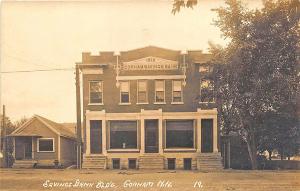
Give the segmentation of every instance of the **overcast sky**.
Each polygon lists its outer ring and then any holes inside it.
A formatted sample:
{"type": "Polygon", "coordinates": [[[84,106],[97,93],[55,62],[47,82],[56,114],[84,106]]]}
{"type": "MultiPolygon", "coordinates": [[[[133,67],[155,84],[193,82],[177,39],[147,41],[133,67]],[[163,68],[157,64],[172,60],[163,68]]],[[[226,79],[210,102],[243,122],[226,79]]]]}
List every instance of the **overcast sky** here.
{"type": "MultiPolygon", "coordinates": [[[[224,5],[224,0],[200,0],[198,5],[192,9],[184,9],[176,15],[171,14],[172,1],[164,0],[124,1],[59,2],[2,2],[1,11],[1,72],[9,71],[66,68],[72,68],[76,62],[81,62],[81,53],[87,51],[97,55],[99,51],[120,51],[138,48],[151,45],[177,50],[190,49],[200,49],[207,52],[208,41],[220,44],[225,44],[217,27],[211,24],[217,15],[210,10],[224,5]]],[[[24,116],[29,117],[35,113],[58,122],[76,122],[74,71],[33,72],[27,73],[1,73],[1,105],[6,104],[6,114],[13,120],[18,120],[24,116]]],[[[252,0],[247,2],[249,6],[256,7],[260,5],[260,1],[252,0]]]]}

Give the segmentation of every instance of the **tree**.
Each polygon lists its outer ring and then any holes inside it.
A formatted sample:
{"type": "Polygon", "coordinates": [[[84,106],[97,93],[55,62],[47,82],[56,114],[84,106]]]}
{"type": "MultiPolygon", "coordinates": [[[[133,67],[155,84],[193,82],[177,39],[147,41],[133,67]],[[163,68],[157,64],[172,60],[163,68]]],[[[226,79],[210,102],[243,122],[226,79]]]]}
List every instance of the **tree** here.
{"type": "Polygon", "coordinates": [[[289,150],[290,147],[299,136],[299,121],[297,117],[297,104],[296,100],[299,93],[299,75],[297,75],[297,52],[299,49],[299,7],[300,9],[299,1],[274,1],[270,0],[264,1],[264,7],[260,10],[249,10],[242,5],[240,1],[234,0],[226,0],[226,6],[215,10],[218,14],[218,18],[215,23],[223,33],[223,37],[230,40],[229,44],[224,48],[212,46],[211,51],[213,55],[213,62],[217,64],[214,74],[215,76],[215,85],[219,102],[219,109],[222,116],[222,130],[228,133],[231,131],[238,132],[246,142],[253,170],[257,168],[257,151],[263,147],[279,147],[283,150],[289,150]],[[267,123],[275,118],[269,118],[271,115],[277,117],[276,124],[267,123]]]}

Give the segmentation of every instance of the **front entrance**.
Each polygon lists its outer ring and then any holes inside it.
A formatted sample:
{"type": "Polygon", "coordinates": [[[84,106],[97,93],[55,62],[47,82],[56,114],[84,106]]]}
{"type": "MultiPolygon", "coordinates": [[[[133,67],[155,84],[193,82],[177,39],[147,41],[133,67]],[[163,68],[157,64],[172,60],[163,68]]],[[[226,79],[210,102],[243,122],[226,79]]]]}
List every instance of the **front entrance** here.
{"type": "Polygon", "coordinates": [[[100,120],[91,120],[90,123],[90,150],[91,154],[101,154],[102,152],[102,121],[100,120]]]}
{"type": "Polygon", "coordinates": [[[31,138],[28,138],[24,139],[24,159],[32,159],[32,140],[31,138]]]}
{"type": "Polygon", "coordinates": [[[157,153],[159,152],[158,145],[158,120],[145,120],[145,153],[157,153]]]}
{"type": "Polygon", "coordinates": [[[208,153],[213,152],[213,119],[202,119],[201,122],[201,152],[204,153],[208,153]]]}

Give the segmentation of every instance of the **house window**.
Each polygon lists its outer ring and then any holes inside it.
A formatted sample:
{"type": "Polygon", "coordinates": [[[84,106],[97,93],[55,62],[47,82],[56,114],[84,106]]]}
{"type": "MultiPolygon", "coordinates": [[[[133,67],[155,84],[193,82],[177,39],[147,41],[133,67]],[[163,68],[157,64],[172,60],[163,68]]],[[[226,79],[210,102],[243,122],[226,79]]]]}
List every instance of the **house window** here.
{"type": "Polygon", "coordinates": [[[120,102],[123,103],[130,103],[130,85],[128,81],[124,82],[126,81],[120,83],[120,102]]]}
{"type": "Polygon", "coordinates": [[[184,170],[191,170],[192,168],[192,159],[190,158],[184,158],[184,170]]]}
{"type": "Polygon", "coordinates": [[[137,147],[137,121],[110,121],[110,148],[113,149],[136,149],[137,147]]]}
{"type": "Polygon", "coordinates": [[[120,169],[120,159],[112,159],[112,165],[113,169],[120,169]]]}
{"type": "Polygon", "coordinates": [[[90,90],[89,91],[90,93],[89,98],[90,104],[102,104],[103,102],[103,82],[101,81],[90,81],[90,87],[89,85],[90,90]]]}
{"type": "Polygon", "coordinates": [[[138,97],[137,95],[138,99],[137,102],[140,103],[147,103],[147,81],[143,81],[145,80],[141,81],[138,81],[138,97]]]}
{"type": "Polygon", "coordinates": [[[172,95],[173,95],[172,98],[172,102],[182,102],[182,81],[180,80],[174,80],[172,84],[172,92],[173,90],[172,95]]]}
{"type": "Polygon", "coordinates": [[[128,159],[128,168],[131,169],[136,169],[136,159],[128,159]]]}
{"type": "Polygon", "coordinates": [[[174,170],[176,166],[176,159],[174,158],[168,158],[167,160],[168,170],[174,170]]]}
{"type": "Polygon", "coordinates": [[[202,79],[200,82],[200,102],[214,102],[214,93],[213,89],[214,89],[212,81],[207,79],[202,79]]]}
{"type": "Polygon", "coordinates": [[[37,147],[38,152],[54,152],[54,138],[38,138],[37,146],[38,148],[37,147]]]}
{"type": "Polygon", "coordinates": [[[155,102],[160,103],[166,102],[165,101],[165,84],[164,80],[156,80],[155,83],[155,102]]]}
{"type": "Polygon", "coordinates": [[[166,124],[166,148],[193,148],[194,146],[194,129],[193,124],[194,124],[193,120],[178,120],[174,121],[167,121],[166,124]]]}

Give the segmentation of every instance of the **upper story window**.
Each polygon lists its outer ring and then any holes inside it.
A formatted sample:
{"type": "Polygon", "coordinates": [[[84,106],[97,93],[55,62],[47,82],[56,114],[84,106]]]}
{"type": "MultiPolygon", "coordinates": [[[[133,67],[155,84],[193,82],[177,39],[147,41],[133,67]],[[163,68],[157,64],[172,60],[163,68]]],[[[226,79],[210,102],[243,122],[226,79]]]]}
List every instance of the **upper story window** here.
{"type": "Polygon", "coordinates": [[[205,73],[212,72],[212,68],[213,69],[211,66],[205,65],[200,65],[199,68],[199,72],[201,73],[205,73]]]}
{"type": "Polygon", "coordinates": [[[120,82],[120,103],[130,103],[130,85],[129,81],[122,81],[124,82],[120,82]]]}
{"type": "Polygon", "coordinates": [[[92,104],[102,104],[103,102],[103,82],[101,81],[90,81],[89,90],[90,93],[89,98],[89,103],[92,104]]]}
{"type": "Polygon", "coordinates": [[[155,102],[158,103],[164,103],[165,101],[165,81],[163,80],[156,80],[155,83],[155,102]]]}
{"type": "Polygon", "coordinates": [[[147,95],[147,81],[143,80],[140,80],[138,81],[137,90],[138,88],[137,93],[138,93],[137,98],[137,103],[146,103],[148,102],[147,95]]]}
{"type": "Polygon", "coordinates": [[[205,79],[201,79],[200,82],[200,102],[206,102],[204,103],[214,102],[214,89],[213,82],[211,80],[205,79]]]}
{"type": "Polygon", "coordinates": [[[183,97],[182,94],[183,96],[182,89],[182,81],[180,80],[173,80],[172,85],[172,102],[178,103],[179,102],[183,102],[183,98],[182,100],[183,97]]]}

